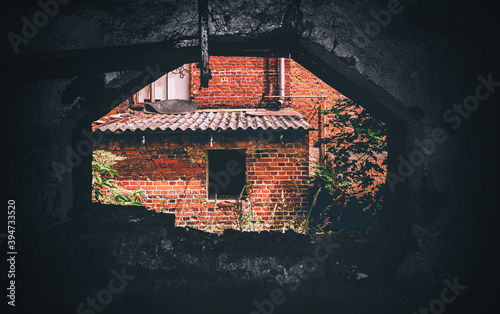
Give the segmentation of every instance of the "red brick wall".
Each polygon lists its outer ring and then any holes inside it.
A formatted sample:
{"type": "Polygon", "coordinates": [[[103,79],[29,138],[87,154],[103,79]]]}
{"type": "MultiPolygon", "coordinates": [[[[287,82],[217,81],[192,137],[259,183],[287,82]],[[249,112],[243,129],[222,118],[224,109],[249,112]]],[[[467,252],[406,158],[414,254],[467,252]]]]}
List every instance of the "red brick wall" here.
{"type": "MultiPolygon", "coordinates": [[[[191,64],[191,90],[193,101],[197,102],[203,107],[223,107],[230,106],[247,107],[262,106],[267,102],[276,101],[262,96],[279,95],[278,85],[279,63],[277,58],[241,57],[220,57],[214,56],[210,58],[210,65],[212,77],[209,83],[209,87],[200,89],[200,70],[196,64],[191,64]]],[[[287,62],[285,73],[288,73],[289,64],[291,63],[287,62]]],[[[289,89],[289,85],[285,87],[289,89]]]]}
{"type": "Polygon", "coordinates": [[[146,134],[145,144],[141,143],[143,135],[115,135],[106,137],[95,149],[103,149],[128,158],[114,165],[120,176],[116,182],[130,190],[135,190],[139,184],[148,196],[145,200],[146,207],[158,209],[163,205],[166,211],[175,213],[178,225],[192,224],[202,229],[217,224],[227,227],[234,227],[235,216],[231,209],[235,202],[227,201],[218,201],[218,210],[215,210],[215,202],[207,200],[207,149],[246,149],[246,164],[250,191],[247,203],[251,200],[254,216],[277,228],[301,215],[307,210],[307,185],[305,181],[308,174],[308,158],[307,133],[301,132],[283,133],[283,140],[279,141],[279,134],[248,133],[214,133],[213,143],[210,147],[210,134],[146,134]],[[297,194],[293,176],[299,190],[297,194]],[[275,139],[267,140],[271,136],[275,139]]]}

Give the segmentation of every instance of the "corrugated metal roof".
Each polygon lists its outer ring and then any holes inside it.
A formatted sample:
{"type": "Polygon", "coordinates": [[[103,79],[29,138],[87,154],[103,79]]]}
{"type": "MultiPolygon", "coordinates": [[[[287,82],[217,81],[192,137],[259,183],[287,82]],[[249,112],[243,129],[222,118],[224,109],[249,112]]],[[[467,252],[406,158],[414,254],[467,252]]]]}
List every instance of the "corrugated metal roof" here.
{"type": "Polygon", "coordinates": [[[190,113],[182,114],[148,114],[143,112],[139,112],[131,114],[125,114],[118,118],[105,122],[100,125],[94,124],[93,131],[105,133],[138,132],[156,132],[161,131],[168,132],[191,131],[225,131],[270,129],[275,130],[307,130],[312,128],[310,124],[298,113],[290,110],[284,111],[273,111],[273,115],[267,115],[269,111],[243,110],[201,110],[190,113]]]}

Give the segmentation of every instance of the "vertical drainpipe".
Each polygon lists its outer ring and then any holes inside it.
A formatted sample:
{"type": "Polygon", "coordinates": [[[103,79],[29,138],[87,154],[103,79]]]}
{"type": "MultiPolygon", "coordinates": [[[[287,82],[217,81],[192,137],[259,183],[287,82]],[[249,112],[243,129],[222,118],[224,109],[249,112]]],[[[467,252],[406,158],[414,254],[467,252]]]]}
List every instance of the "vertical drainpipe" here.
{"type": "Polygon", "coordinates": [[[284,102],[285,90],[285,58],[279,58],[279,97],[280,95],[279,101],[282,106],[284,102]]]}

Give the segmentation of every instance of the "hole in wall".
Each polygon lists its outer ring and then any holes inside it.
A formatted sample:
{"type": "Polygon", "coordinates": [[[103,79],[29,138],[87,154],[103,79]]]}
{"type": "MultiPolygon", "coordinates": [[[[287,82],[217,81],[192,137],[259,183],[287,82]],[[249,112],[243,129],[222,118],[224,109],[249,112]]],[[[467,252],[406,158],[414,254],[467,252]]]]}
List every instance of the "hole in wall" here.
{"type": "Polygon", "coordinates": [[[99,132],[104,139],[94,150],[94,156],[113,154],[120,159],[108,155],[111,171],[101,168],[102,160],[93,159],[93,180],[93,201],[133,205],[143,204],[149,209],[174,213],[179,226],[190,226],[209,231],[220,232],[227,228],[249,231],[292,229],[299,232],[316,232],[323,233],[376,228],[378,215],[382,206],[386,169],[386,132],[384,123],[368,114],[367,110],[341,94],[291,58],[236,57],[212,56],[212,77],[209,88],[199,88],[199,70],[196,64],[187,64],[159,78],[162,84],[155,81],[145,86],[136,94],[93,123],[93,132],[99,132]],[[156,114],[144,113],[146,99],[166,100],[175,89],[170,87],[182,67],[189,75],[188,86],[177,76],[177,85],[190,91],[179,93],[197,105],[197,109],[184,112],[156,114]],[[106,200],[99,192],[105,190],[106,200]]]}

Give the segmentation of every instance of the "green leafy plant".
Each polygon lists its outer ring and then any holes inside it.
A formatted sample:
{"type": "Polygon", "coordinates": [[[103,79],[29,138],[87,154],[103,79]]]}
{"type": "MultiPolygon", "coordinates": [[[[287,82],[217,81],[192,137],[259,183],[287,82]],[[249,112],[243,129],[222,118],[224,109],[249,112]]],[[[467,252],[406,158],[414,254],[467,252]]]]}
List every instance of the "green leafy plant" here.
{"type": "Polygon", "coordinates": [[[116,203],[124,205],[128,205],[143,206],[142,198],[147,196],[146,195],[140,188],[139,184],[138,187],[132,192],[124,191],[119,189],[113,190],[110,192],[114,195],[113,199],[116,203]],[[129,194],[127,196],[127,193],[131,193],[129,194]]]}
{"type": "Polygon", "coordinates": [[[105,176],[108,174],[112,177],[118,176],[118,173],[113,169],[109,167],[109,165],[96,162],[92,163],[93,170],[92,175],[93,175],[93,179],[92,183],[93,187],[93,194],[95,201],[103,200],[106,196],[106,188],[111,190],[119,188],[114,184],[115,180],[109,179],[105,176]]]}
{"type": "Polygon", "coordinates": [[[93,201],[108,204],[130,205],[143,206],[142,198],[147,195],[140,189],[140,184],[135,191],[131,192],[116,184],[116,180],[111,179],[119,176],[117,171],[110,166],[115,165],[117,161],[126,159],[123,157],[117,156],[109,152],[102,150],[97,150],[93,152],[92,169],[93,167],[92,178],[92,187],[93,201]]]}
{"type": "Polygon", "coordinates": [[[321,111],[330,118],[326,128],[331,131],[331,135],[316,142],[314,146],[325,145],[327,153],[322,163],[314,163],[312,167],[314,172],[308,182],[318,189],[322,188],[330,194],[330,204],[322,204],[323,209],[316,221],[316,227],[323,228],[326,222],[331,224],[331,220],[340,218],[338,209],[348,210],[348,204],[356,202],[362,206],[364,211],[370,211],[374,214],[381,205],[382,198],[381,187],[382,183],[375,179],[386,174],[383,166],[385,162],[386,133],[384,123],[370,116],[366,111],[351,100],[347,99],[337,101],[331,109],[321,111]],[[338,210],[334,213],[327,213],[334,209],[338,210]]]}

